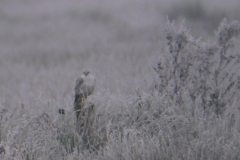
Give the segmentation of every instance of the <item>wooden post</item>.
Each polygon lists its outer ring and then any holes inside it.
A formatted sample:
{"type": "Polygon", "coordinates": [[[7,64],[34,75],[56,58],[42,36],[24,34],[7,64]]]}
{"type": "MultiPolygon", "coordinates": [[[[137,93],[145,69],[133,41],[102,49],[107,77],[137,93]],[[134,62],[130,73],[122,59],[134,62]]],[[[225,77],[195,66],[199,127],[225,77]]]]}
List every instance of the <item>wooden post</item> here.
{"type": "Polygon", "coordinates": [[[78,103],[80,104],[75,104],[74,108],[76,113],[76,128],[77,132],[82,138],[83,146],[82,144],[81,149],[89,149],[90,145],[93,145],[93,127],[95,116],[95,107],[93,103],[78,103]]]}

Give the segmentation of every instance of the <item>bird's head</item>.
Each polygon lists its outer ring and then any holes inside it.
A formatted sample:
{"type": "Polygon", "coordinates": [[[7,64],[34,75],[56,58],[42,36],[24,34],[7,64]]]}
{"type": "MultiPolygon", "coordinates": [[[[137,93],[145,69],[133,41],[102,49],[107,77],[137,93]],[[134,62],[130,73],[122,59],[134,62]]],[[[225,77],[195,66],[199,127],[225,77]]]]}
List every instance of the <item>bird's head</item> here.
{"type": "Polygon", "coordinates": [[[83,71],[84,75],[88,76],[87,75],[91,72],[90,71],[89,69],[84,69],[83,71]]]}

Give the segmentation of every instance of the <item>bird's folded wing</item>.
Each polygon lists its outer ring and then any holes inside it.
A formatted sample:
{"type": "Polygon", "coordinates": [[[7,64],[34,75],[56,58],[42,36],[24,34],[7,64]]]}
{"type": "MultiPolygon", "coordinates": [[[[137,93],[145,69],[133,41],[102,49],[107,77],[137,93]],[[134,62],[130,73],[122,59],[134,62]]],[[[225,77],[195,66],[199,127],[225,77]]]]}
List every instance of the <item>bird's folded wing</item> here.
{"type": "Polygon", "coordinates": [[[75,90],[78,89],[79,89],[79,87],[83,84],[84,80],[84,79],[80,77],[80,78],[77,79],[76,83],[75,90]]]}

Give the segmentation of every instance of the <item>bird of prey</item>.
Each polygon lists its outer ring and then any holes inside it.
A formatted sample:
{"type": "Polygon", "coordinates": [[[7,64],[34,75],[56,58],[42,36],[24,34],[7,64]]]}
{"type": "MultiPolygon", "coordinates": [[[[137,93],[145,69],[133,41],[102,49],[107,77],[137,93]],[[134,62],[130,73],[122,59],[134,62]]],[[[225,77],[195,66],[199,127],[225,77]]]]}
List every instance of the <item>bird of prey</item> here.
{"type": "Polygon", "coordinates": [[[83,103],[85,99],[87,99],[88,96],[93,93],[95,86],[95,79],[93,75],[91,74],[90,70],[86,69],[84,70],[83,71],[83,75],[81,75],[81,77],[77,79],[75,89],[75,94],[74,107],[75,111],[79,110],[83,107],[83,103]]]}

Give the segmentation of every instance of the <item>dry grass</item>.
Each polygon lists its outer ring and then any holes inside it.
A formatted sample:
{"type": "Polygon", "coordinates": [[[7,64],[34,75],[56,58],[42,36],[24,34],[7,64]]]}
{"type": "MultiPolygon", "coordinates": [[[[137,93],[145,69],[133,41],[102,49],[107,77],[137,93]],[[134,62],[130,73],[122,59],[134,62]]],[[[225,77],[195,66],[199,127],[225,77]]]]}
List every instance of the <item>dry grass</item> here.
{"type": "MultiPolygon", "coordinates": [[[[196,98],[194,102],[186,92],[182,95],[183,103],[179,103],[176,95],[158,91],[153,82],[159,82],[159,75],[155,73],[154,69],[164,54],[168,54],[170,45],[166,43],[164,30],[166,26],[165,13],[172,13],[171,2],[147,1],[120,1],[116,2],[102,1],[78,1],[72,0],[67,2],[56,0],[36,2],[27,0],[11,1],[0,1],[0,57],[0,91],[1,145],[6,151],[0,155],[0,159],[157,159],[239,159],[239,118],[238,109],[234,103],[228,103],[219,118],[214,112],[209,112],[206,118],[206,109],[201,106],[203,97],[198,97],[200,93],[196,92],[196,98]],[[76,130],[75,114],[73,110],[73,97],[75,81],[81,73],[83,68],[90,68],[97,79],[97,86],[95,92],[87,101],[95,104],[94,123],[86,126],[83,132],[79,134],[76,130]],[[59,108],[65,109],[65,116],[61,115],[57,112],[59,108]]],[[[228,41],[230,46],[228,49],[228,43],[224,43],[211,52],[217,53],[224,52],[237,54],[239,50],[238,41],[231,36],[228,41]]],[[[190,36],[184,51],[198,53],[197,46],[203,51],[212,46],[195,40],[188,32],[181,35],[190,36]]],[[[213,39],[204,28],[200,33],[194,29],[190,31],[195,35],[207,35],[204,39],[213,39]]],[[[224,12],[230,16],[235,9],[234,5],[218,13],[224,12]]],[[[204,18],[196,22],[202,26],[210,21],[204,18]]],[[[191,22],[186,19],[186,25],[192,26],[191,22]]],[[[222,92],[229,90],[222,85],[222,92]]],[[[207,95],[213,95],[214,90],[207,95]]],[[[176,34],[175,29],[170,32],[176,34]]],[[[219,19],[224,18],[219,14],[219,19]]],[[[203,17],[211,13],[207,12],[203,17]]],[[[188,12],[192,12],[191,7],[188,12]]],[[[173,66],[177,67],[177,62],[173,66]]]]}

